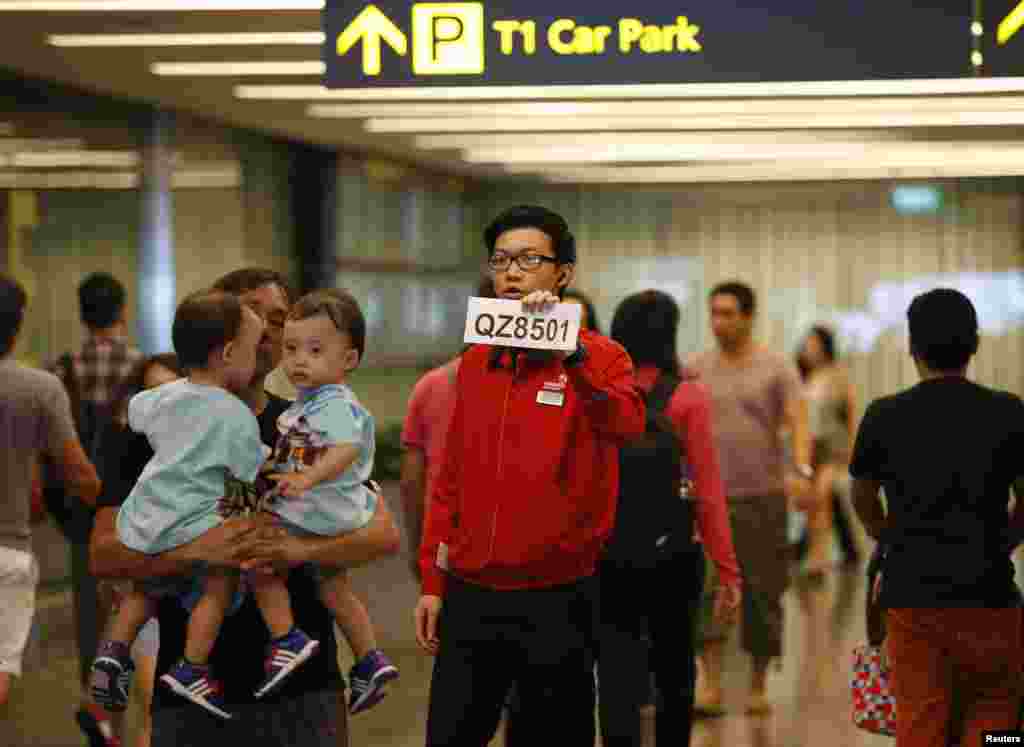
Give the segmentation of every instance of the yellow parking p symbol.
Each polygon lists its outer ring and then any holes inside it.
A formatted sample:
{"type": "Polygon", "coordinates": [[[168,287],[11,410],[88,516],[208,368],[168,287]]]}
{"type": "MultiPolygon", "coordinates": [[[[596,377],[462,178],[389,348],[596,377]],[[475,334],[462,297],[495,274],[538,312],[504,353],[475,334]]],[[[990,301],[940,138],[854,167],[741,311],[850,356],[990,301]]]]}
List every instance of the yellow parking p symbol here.
{"type": "Polygon", "coordinates": [[[416,3],[412,9],[413,69],[415,75],[483,74],[485,67],[484,38],[484,12],[482,3],[416,3]]]}

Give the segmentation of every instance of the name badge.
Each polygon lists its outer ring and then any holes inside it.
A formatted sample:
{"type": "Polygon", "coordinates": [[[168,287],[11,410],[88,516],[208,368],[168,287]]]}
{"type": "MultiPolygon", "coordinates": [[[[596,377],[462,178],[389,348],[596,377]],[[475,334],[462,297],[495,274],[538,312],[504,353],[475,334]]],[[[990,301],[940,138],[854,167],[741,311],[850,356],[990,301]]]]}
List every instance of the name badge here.
{"type": "Polygon", "coordinates": [[[562,407],[563,406],[565,397],[564,392],[558,391],[553,391],[544,389],[538,392],[537,401],[539,404],[562,407]]]}
{"type": "Polygon", "coordinates": [[[469,299],[465,329],[464,342],[532,349],[575,351],[580,329],[581,305],[572,303],[559,303],[547,312],[525,312],[520,301],[515,300],[474,298],[469,299]]]}

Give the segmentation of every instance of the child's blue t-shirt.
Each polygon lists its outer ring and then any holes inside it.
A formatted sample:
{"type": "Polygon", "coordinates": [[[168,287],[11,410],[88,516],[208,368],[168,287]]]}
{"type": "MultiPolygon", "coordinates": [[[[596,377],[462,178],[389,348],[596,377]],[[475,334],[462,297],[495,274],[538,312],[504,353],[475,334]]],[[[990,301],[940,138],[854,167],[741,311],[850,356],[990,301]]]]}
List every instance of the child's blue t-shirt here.
{"type": "Polygon", "coordinates": [[[118,513],[116,527],[122,543],[134,550],[149,554],[160,553],[189,543],[230,516],[242,514],[257,507],[252,487],[267,452],[261,441],[258,422],[252,412],[238,397],[219,387],[195,384],[184,378],[138,394],[129,403],[128,422],[131,429],[146,435],[155,453],[118,513]]]}
{"type": "Polygon", "coordinates": [[[308,532],[324,536],[333,536],[360,529],[371,520],[376,507],[374,494],[362,484],[371,476],[375,447],[375,427],[373,417],[359,402],[348,386],[331,384],[312,389],[302,389],[298,400],[278,418],[279,436],[270,466],[274,473],[301,472],[313,465],[328,447],[345,444],[354,444],[360,447],[359,456],[337,479],[322,482],[300,496],[292,498],[279,496],[265,507],[292,524],[308,532]]]}

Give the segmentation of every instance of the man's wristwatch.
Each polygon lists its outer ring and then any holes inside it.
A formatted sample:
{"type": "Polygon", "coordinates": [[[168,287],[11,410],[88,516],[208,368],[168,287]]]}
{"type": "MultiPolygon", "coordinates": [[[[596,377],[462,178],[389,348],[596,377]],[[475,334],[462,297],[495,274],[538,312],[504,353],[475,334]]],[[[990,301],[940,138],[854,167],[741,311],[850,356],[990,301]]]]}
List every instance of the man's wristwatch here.
{"type": "Polygon", "coordinates": [[[573,367],[581,365],[588,358],[588,353],[584,343],[578,342],[576,350],[562,361],[565,367],[573,367]]]}

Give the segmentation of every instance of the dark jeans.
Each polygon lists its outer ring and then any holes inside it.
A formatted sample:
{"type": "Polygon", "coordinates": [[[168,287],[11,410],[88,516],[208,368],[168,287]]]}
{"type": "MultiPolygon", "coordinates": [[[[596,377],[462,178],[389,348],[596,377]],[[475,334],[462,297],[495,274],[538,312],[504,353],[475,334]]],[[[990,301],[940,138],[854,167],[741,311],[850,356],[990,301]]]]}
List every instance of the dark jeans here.
{"type": "Polygon", "coordinates": [[[599,572],[601,607],[600,642],[598,661],[599,707],[603,744],[607,747],[639,747],[641,743],[640,707],[648,701],[650,671],[654,674],[660,697],[657,703],[656,737],[659,747],[686,747],[690,742],[696,673],[694,644],[696,619],[704,577],[704,556],[699,546],[694,551],[681,553],[663,561],[654,569],[638,570],[602,564],[599,572]]]}
{"type": "Polygon", "coordinates": [[[517,682],[519,708],[516,718],[516,741],[527,740],[533,745],[557,745],[561,747],[593,747],[595,741],[593,661],[597,587],[593,578],[546,589],[498,591],[475,586],[449,576],[439,626],[440,649],[434,665],[427,723],[427,747],[486,747],[495,734],[511,683],[517,682]]]}
{"type": "Polygon", "coordinates": [[[97,652],[99,640],[106,622],[107,615],[101,604],[97,580],[89,571],[89,541],[94,521],[93,511],[76,500],[69,514],[66,530],[69,546],[73,601],[73,607],[81,680],[84,685],[88,683],[92,662],[97,652]]]}

